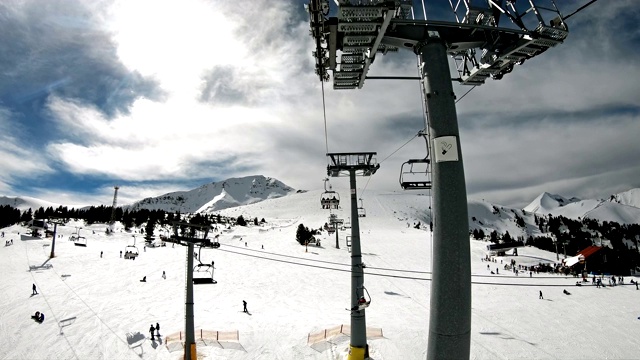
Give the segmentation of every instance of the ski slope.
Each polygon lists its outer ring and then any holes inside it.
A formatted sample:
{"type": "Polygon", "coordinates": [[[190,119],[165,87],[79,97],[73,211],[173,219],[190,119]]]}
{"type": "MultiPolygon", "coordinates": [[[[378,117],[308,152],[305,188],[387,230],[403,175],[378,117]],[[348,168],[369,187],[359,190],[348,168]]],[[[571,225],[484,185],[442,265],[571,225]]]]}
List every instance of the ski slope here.
{"type": "MultiPolygon", "coordinates": [[[[88,239],[87,247],[75,246],[68,238],[81,223],[72,222],[67,226],[59,227],[54,259],[49,259],[52,239],[21,241],[18,234],[27,231],[19,225],[4,229],[4,240],[13,239],[15,244],[0,248],[0,292],[0,359],[180,359],[179,342],[166,343],[166,337],[184,330],[186,247],[174,246],[144,249],[139,232],[136,237],[140,256],[135,260],[124,260],[118,255],[135,238],[117,227],[113,236],[104,235],[105,225],[85,226],[80,233],[88,239]],[[147,329],[157,322],[161,325],[161,340],[152,342],[147,329]],[[44,312],[47,318],[41,325],[29,318],[36,311],[44,312]],[[31,296],[31,284],[35,283],[40,294],[31,296]],[[147,283],[139,282],[146,275],[147,283]]],[[[225,215],[265,218],[264,226],[234,227],[211,235],[219,234],[220,249],[202,249],[202,262],[215,261],[215,284],[194,286],[195,329],[238,334],[238,340],[197,347],[200,359],[342,359],[348,346],[348,337],[343,335],[309,346],[308,335],[349,323],[350,256],[344,240],[349,231],[339,231],[340,250],[335,248],[335,235],[320,235],[322,247],[309,246],[307,251],[294,240],[298,224],[318,229],[325,223],[330,211],[321,209],[319,202],[321,191],[311,191],[221,211],[225,215]],[[246,299],[250,315],[242,312],[242,301],[246,299]]],[[[473,284],[471,359],[627,359],[640,358],[640,292],[630,285],[601,288],[589,285],[577,287],[574,277],[521,273],[517,277],[502,267],[513,258],[520,264],[554,263],[557,255],[530,247],[519,249],[520,257],[496,257],[496,263],[484,262],[486,242],[470,240],[473,284]],[[541,290],[545,299],[537,298],[541,290]],[[566,288],[572,295],[563,295],[566,288]]],[[[431,248],[430,232],[406,226],[425,214],[429,197],[370,192],[364,202],[368,215],[360,220],[366,286],[373,300],[366,312],[368,327],[382,329],[383,337],[369,340],[372,360],[424,359],[428,338],[431,248]]],[[[343,192],[338,218],[350,218],[347,192],[343,192]]]]}

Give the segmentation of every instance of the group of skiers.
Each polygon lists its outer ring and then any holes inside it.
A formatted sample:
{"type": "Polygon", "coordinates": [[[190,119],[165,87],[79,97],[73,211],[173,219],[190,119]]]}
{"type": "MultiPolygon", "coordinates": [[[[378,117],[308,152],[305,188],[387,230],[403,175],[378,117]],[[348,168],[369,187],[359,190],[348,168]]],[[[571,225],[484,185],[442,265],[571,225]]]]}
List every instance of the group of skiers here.
{"type": "Polygon", "coordinates": [[[13,239],[5,241],[5,246],[13,245],[13,239]]]}
{"type": "Polygon", "coordinates": [[[152,323],[149,330],[151,337],[151,341],[155,340],[154,335],[154,330],[156,333],[155,337],[156,336],[159,340],[160,338],[160,327],[159,323],[156,323],[155,329],[153,324],[152,323]]]}

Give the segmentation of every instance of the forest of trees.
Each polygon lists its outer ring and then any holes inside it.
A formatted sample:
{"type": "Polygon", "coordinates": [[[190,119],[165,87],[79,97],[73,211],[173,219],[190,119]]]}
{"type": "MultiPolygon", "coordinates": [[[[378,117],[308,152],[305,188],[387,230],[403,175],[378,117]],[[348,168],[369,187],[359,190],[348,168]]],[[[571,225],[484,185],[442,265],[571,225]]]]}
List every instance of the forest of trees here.
{"type": "MultiPolygon", "coordinates": [[[[535,236],[529,235],[526,239],[521,236],[514,240],[508,232],[500,235],[495,229],[487,235],[482,229],[474,229],[471,233],[474,239],[484,239],[488,236],[490,242],[497,243],[517,240],[522,241],[529,245],[551,252],[557,252],[569,256],[573,256],[583,249],[593,245],[600,245],[603,240],[610,242],[614,259],[626,265],[630,268],[640,266],[640,254],[638,247],[640,240],[640,224],[620,224],[616,222],[602,221],[588,218],[578,219],[573,219],[560,216],[546,215],[548,216],[534,214],[535,224],[543,235],[535,236]],[[628,240],[627,244],[622,240],[628,240]]],[[[526,225],[523,218],[514,212],[515,216],[514,222],[520,227],[525,229],[526,225]]],[[[500,211],[494,207],[494,214],[500,211]]]]}
{"type": "MultiPolygon", "coordinates": [[[[109,206],[93,206],[81,209],[69,208],[62,206],[57,208],[49,207],[45,208],[41,207],[34,212],[31,208],[21,211],[8,205],[0,206],[0,228],[7,227],[19,223],[25,224],[33,219],[43,219],[56,218],[82,220],[88,225],[101,223],[106,224],[111,222],[113,208],[109,206]]],[[[184,221],[184,217],[179,213],[166,212],[162,210],[152,210],[142,209],[131,211],[117,207],[115,212],[114,221],[121,221],[126,231],[134,227],[140,227],[145,223],[147,236],[153,236],[152,226],[157,225],[170,225],[177,221],[184,221]]],[[[236,224],[237,219],[229,217],[224,217],[218,214],[194,214],[188,216],[188,222],[192,224],[204,225],[221,224],[236,224]]]]}

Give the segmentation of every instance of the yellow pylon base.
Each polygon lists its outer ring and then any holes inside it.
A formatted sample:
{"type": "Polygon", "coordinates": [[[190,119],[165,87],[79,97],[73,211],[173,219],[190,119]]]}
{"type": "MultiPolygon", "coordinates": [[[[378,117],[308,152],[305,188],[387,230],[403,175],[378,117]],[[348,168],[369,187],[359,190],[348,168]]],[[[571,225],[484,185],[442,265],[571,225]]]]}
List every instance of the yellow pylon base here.
{"type": "Polygon", "coordinates": [[[347,360],[365,360],[366,349],[365,348],[357,347],[350,345],[348,356],[347,355],[347,360]]]}

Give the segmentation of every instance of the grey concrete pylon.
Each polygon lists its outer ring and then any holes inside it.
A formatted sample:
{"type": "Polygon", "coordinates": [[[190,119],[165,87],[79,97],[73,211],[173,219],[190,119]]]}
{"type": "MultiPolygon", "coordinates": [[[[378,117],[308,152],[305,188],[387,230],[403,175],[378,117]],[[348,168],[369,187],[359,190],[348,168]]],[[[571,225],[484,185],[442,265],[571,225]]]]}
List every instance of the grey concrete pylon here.
{"type": "Polygon", "coordinates": [[[434,224],[433,243],[433,262],[430,304],[430,317],[427,359],[470,359],[471,301],[470,243],[468,232],[468,213],[464,171],[455,104],[455,97],[452,86],[445,44],[439,37],[433,37],[416,47],[416,53],[420,56],[426,106],[428,112],[432,167],[434,224]]]}
{"type": "Polygon", "coordinates": [[[186,283],[185,316],[185,360],[196,360],[191,356],[195,354],[195,340],[194,317],[193,285],[193,272],[194,242],[188,242],[187,251],[186,283]]]}
{"type": "Polygon", "coordinates": [[[353,310],[354,306],[357,309],[359,299],[363,294],[364,274],[363,269],[360,240],[359,225],[359,221],[357,209],[356,169],[350,169],[349,172],[351,196],[351,216],[352,220],[351,237],[351,305],[352,309],[351,312],[350,347],[364,349],[364,353],[367,353],[366,322],[365,309],[353,310]]]}

